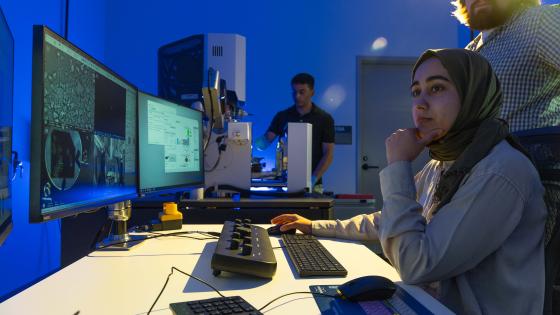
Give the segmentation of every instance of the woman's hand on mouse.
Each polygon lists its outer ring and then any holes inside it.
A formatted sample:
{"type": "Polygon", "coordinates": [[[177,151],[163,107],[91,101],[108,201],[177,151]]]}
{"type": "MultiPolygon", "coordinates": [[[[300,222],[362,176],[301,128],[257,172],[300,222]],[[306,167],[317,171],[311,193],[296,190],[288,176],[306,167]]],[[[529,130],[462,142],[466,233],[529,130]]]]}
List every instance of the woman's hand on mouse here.
{"type": "Polygon", "coordinates": [[[292,229],[296,229],[300,231],[305,234],[311,234],[312,221],[306,218],[296,214],[283,214],[276,217],[271,220],[271,223],[274,224],[281,225],[280,228],[281,231],[286,231],[292,229]]]}
{"type": "Polygon", "coordinates": [[[385,141],[386,149],[386,155],[388,164],[399,161],[414,161],[427,145],[439,136],[444,131],[441,129],[436,129],[427,134],[422,137],[419,137],[417,128],[410,128],[408,129],[399,129],[389,136],[385,141]]]}

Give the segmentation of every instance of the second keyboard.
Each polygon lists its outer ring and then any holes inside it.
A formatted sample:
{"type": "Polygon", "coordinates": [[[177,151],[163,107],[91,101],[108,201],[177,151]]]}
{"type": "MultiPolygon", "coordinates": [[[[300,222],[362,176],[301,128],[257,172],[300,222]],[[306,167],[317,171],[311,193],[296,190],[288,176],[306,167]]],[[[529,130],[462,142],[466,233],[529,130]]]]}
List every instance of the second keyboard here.
{"type": "Polygon", "coordinates": [[[282,239],[285,245],[291,260],[300,276],[300,277],[319,276],[347,276],[347,271],[328,251],[314,236],[303,234],[282,234],[282,239]]]}

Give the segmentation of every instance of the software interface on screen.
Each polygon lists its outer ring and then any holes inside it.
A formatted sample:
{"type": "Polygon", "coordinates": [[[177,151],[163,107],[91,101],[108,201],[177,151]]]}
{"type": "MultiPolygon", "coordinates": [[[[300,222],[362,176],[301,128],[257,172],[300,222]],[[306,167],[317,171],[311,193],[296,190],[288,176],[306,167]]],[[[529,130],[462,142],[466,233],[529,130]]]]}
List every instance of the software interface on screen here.
{"type": "Polygon", "coordinates": [[[43,215],[73,207],[78,207],[136,193],[136,109],[137,93],[136,89],[111,73],[81,52],[45,30],[43,46],[43,75],[42,148],[40,186],[40,207],[43,215]]]}
{"type": "Polygon", "coordinates": [[[144,193],[175,187],[199,185],[203,183],[202,142],[202,113],[198,111],[143,93],[139,92],[138,102],[139,112],[140,191],[144,193]]]}
{"type": "Polygon", "coordinates": [[[11,222],[12,211],[11,200],[11,183],[10,174],[12,143],[12,115],[13,107],[12,103],[13,97],[13,79],[14,41],[6,20],[0,8],[0,244],[6,235],[8,226],[11,222]]]}

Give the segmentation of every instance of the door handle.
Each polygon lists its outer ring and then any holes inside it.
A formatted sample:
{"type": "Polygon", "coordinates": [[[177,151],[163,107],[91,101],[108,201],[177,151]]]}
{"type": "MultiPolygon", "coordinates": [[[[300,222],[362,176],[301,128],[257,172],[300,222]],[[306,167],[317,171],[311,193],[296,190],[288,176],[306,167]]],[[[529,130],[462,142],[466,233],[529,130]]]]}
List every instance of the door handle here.
{"type": "Polygon", "coordinates": [[[369,165],[367,163],[363,163],[365,164],[362,164],[361,168],[364,170],[373,169],[379,169],[379,166],[369,165]]]}

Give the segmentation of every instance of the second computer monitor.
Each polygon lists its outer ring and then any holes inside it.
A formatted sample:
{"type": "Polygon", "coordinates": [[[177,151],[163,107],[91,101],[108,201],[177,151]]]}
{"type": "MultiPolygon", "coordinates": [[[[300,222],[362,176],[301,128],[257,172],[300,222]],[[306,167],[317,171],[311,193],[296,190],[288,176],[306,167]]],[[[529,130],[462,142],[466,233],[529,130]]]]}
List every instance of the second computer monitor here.
{"type": "Polygon", "coordinates": [[[139,91],[138,95],[139,117],[139,185],[141,194],[149,194],[184,190],[188,188],[201,187],[204,183],[202,116],[202,112],[139,91]]]}

